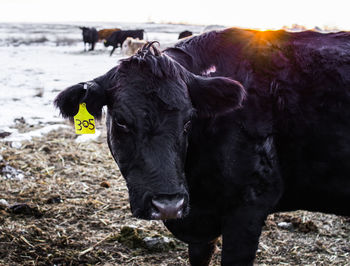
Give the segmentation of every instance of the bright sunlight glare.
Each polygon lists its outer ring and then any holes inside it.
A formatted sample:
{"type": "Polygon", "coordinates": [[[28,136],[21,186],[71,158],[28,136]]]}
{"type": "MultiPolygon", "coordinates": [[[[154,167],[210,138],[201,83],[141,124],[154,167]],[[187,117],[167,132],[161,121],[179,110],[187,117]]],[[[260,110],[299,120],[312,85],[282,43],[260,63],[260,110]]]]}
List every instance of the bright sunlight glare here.
{"type": "Polygon", "coordinates": [[[178,0],[174,1],[156,0],[151,1],[139,0],[127,1],[105,0],[94,1],[82,0],[0,0],[0,22],[74,22],[78,21],[125,22],[185,23],[194,24],[219,24],[227,26],[234,26],[259,29],[278,29],[285,26],[289,27],[295,24],[301,25],[307,28],[337,28],[350,31],[350,22],[348,18],[349,6],[348,1],[338,0],[329,1],[321,0],[295,0],[291,1],[271,0],[245,0],[238,1],[218,0],[209,2],[201,0],[178,0]]]}

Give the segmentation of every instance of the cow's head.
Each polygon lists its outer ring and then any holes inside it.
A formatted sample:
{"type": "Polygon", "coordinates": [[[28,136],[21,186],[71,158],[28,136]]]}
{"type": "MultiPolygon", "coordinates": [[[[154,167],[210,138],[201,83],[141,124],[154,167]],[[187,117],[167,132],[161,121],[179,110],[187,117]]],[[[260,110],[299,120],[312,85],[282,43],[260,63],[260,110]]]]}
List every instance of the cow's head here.
{"type": "Polygon", "coordinates": [[[87,27],[79,27],[82,31],[83,38],[84,37],[89,37],[90,31],[91,30],[87,27]]]}
{"type": "Polygon", "coordinates": [[[86,102],[88,110],[94,115],[100,116],[103,105],[107,105],[107,134],[109,148],[125,179],[129,190],[129,198],[133,215],[140,218],[149,219],[170,219],[183,217],[189,211],[189,198],[184,168],[189,134],[191,134],[191,120],[196,119],[207,118],[224,113],[237,108],[241,103],[244,96],[244,90],[238,82],[223,77],[207,78],[193,75],[172,59],[159,51],[153,45],[148,44],[135,55],[122,61],[112,74],[105,77],[114,81],[103,82],[99,85],[95,82],[89,83],[86,92],[83,83],[72,86],[59,94],[55,101],[64,117],[72,117],[77,111],[79,102],[86,102]]]}

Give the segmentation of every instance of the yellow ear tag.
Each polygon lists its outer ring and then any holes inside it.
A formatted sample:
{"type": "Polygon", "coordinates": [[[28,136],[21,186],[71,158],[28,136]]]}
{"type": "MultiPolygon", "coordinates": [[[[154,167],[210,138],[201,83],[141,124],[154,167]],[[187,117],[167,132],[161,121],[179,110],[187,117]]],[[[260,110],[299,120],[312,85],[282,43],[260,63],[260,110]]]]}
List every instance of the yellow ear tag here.
{"type": "Polygon", "coordinates": [[[81,103],[79,106],[79,110],[77,114],[74,117],[75,130],[76,134],[94,134],[95,132],[95,123],[94,118],[88,111],[86,107],[86,103],[81,103]]]}

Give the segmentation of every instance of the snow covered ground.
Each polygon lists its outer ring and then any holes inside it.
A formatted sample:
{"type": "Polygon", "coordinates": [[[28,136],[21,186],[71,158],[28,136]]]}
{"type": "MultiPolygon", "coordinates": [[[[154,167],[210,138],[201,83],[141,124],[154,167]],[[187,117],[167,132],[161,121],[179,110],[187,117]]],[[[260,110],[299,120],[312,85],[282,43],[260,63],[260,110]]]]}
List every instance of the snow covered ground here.
{"type": "Polygon", "coordinates": [[[25,24],[3,23],[0,26],[0,134],[6,132],[12,133],[1,140],[17,142],[36,136],[63,125],[63,120],[59,115],[58,110],[54,108],[53,103],[54,98],[60,91],[69,86],[82,81],[86,81],[103,74],[118,63],[123,56],[118,49],[110,58],[109,53],[111,46],[108,50],[100,43],[96,44],[95,52],[84,52],[81,31],[78,26],[93,26],[98,29],[118,27],[124,29],[145,29],[145,40],[157,40],[162,44],[175,43],[180,32],[184,30],[190,30],[196,34],[203,30],[204,26],[191,25],[149,24],[91,23],[59,24],[25,24]],[[26,123],[34,128],[38,125],[43,125],[43,129],[20,134],[14,125],[19,122],[26,123]]]}

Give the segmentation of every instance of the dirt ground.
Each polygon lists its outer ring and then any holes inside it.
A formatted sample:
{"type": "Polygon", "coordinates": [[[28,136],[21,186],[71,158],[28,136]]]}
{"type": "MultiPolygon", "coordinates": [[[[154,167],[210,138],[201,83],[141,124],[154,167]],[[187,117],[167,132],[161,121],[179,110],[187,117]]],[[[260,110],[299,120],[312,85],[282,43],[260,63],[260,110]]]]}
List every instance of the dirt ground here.
{"type": "MultiPolygon", "coordinates": [[[[11,143],[0,142],[0,265],[189,265],[186,245],[174,238],[160,222],[139,220],[131,217],[128,200],[128,193],[123,179],[109,152],[105,139],[105,129],[101,124],[102,136],[96,141],[81,143],[74,142],[76,137],[73,128],[55,131],[42,138],[23,143],[21,147],[12,148],[11,143]]],[[[263,229],[256,260],[256,265],[350,265],[350,218],[301,211],[286,213],[277,213],[269,216],[263,229]]],[[[211,264],[220,266],[220,243],[211,264]]]]}

